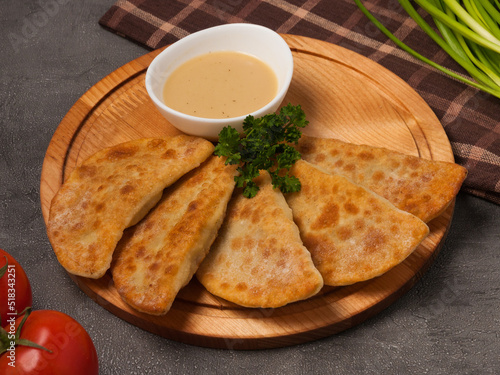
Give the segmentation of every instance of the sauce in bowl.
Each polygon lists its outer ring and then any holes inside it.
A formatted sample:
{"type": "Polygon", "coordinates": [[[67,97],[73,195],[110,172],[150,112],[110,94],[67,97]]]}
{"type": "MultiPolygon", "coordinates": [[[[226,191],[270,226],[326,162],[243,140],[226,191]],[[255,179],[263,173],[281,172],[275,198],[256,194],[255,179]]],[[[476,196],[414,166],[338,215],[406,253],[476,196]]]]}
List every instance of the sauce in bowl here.
{"type": "Polygon", "coordinates": [[[166,105],[175,110],[186,114],[198,117],[219,119],[236,117],[248,114],[268,104],[276,95],[278,88],[278,83],[276,75],[268,65],[259,59],[249,54],[231,51],[221,51],[204,54],[187,61],[177,68],[166,80],[163,91],[163,98],[166,105]]]}

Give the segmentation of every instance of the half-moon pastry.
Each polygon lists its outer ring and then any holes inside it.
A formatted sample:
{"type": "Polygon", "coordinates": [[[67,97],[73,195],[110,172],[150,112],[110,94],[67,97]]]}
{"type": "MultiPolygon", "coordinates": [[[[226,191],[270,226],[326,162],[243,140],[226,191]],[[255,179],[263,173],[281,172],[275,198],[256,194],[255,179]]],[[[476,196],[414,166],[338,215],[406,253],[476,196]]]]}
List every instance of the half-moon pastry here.
{"type": "Polygon", "coordinates": [[[384,148],[352,144],[329,138],[314,138],[303,135],[299,141],[297,148],[303,159],[320,167],[330,173],[342,175],[348,178],[353,182],[363,186],[386,198],[397,207],[418,217],[426,223],[438,216],[446,209],[458,192],[467,174],[466,169],[457,164],[449,162],[430,160],[404,154],[384,148]]]}
{"type": "Polygon", "coordinates": [[[180,179],[177,183],[166,189],[160,202],[137,225],[126,230],[117,247],[111,269],[115,286],[122,299],[137,310],[154,315],[162,315],[168,312],[179,290],[189,282],[209,250],[223,221],[228,203],[235,186],[236,165],[224,165],[225,160],[216,156],[211,156],[206,162],[180,179]]]}
{"type": "Polygon", "coordinates": [[[261,171],[260,176],[254,180],[260,188],[259,193],[254,198],[247,198],[242,195],[241,189],[236,189],[229,204],[226,218],[210,251],[197,272],[197,277],[210,293],[242,306],[258,308],[276,308],[292,302],[309,298],[319,292],[323,285],[322,277],[312,262],[310,254],[302,243],[298,229],[293,221],[292,214],[281,192],[273,188],[269,174],[265,171],[261,171]]]}
{"type": "Polygon", "coordinates": [[[290,171],[301,181],[302,188],[300,192],[286,194],[286,199],[292,210],[294,219],[298,226],[305,246],[310,251],[315,265],[323,277],[325,285],[336,286],[348,285],[373,278],[386,272],[406,259],[428,234],[429,230],[425,223],[413,215],[398,209],[385,199],[359,185],[353,183],[343,176],[327,174],[304,160],[298,160],[290,171]]]}
{"type": "Polygon", "coordinates": [[[179,135],[179,136],[157,139],[140,139],[127,142],[99,151],[85,161],[71,173],[54,197],[51,203],[47,228],[48,236],[58,260],[67,271],[73,274],[91,278],[100,278],[109,268],[116,245],[122,236],[124,229],[138,222],[160,199],[164,188],[170,185],[190,170],[200,165],[214,150],[213,144],[201,138],[179,135]]]}

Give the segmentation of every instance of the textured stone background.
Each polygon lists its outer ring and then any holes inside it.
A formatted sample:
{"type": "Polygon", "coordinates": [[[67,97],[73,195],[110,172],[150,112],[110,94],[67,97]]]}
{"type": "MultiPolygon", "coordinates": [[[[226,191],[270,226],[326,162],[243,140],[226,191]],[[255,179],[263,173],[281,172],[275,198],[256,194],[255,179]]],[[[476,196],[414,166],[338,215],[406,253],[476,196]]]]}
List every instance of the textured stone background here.
{"type": "Polygon", "coordinates": [[[363,324],[340,334],[314,342],[283,349],[241,352],[206,349],[182,344],[161,338],[139,329],[115,317],[89,299],[70,279],[57,262],[47,239],[39,201],[39,181],[44,154],[57,125],[76,100],[104,76],[133,59],[147,52],[144,48],[102,29],[97,22],[114,0],[21,0],[9,1],[1,0],[0,5],[0,218],[0,247],[14,255],[26,269],[33,286],[34,308],[60,310],[78,319],[92,336],[99,355],[102,374],[232,374],[255,374],[259,373],[298,374],[332,373],[343,374],[497,374],[500,368],[500,207],[463,193],[458,196],[455,216],[447,239],[436,261],[418,284],[392,306],[363,324]]]}

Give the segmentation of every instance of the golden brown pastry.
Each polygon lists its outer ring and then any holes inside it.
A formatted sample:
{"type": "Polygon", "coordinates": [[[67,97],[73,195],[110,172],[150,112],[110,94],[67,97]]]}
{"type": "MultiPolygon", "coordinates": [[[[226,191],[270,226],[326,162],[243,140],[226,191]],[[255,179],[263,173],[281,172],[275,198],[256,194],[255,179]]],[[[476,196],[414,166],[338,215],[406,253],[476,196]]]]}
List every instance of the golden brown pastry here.
{"type": "Polygon", "coordinates": [[[162,315],[168,312],[179,290],[188,283],[207,253],[216,236],[225,215],[227,205],[235,186],[234,177],[236,173],[236,166],[224,165],[224,159],[212,155],[206,162],[183,177],[177,183],[166,189],[158,205],[140,222],[134,227],[127,229],[116,250],[112,268],[112,274],[116,289],[124,301],[139,311],[154,315],[162,315]]]}
{"type": "Polygon", "coordinates": [[[305,246],[310,251],[315,265],[323,277],[325,285],[336,286],[348,285],[373,278],[386,272],[407,258],[427,235],[429,230],[426,224],[418,218],[393,206],[389,201],[339,175],[331,175],[303,160],[298,160],[291,170],[292,174],[298,177],[301,182],[302,187],[300,192],[286,194],[286,199],[292,210],[294,219],[298,226],[305,246]]]}
{"type": "Polygon", "coordinates": [[[159,139],[139,139],[124,143],[99,151],[85,161],[73,171],[52,200],[47,228],[49,239],[60,263],[69,273],[91,278],[99,278],[109,269],[113,252],[123,233],[124,229],[138,222],[160,199],[164,188],[201,163],[213,152],[214,146],[206,140],[195,137],[181,135],[159,139]]]}
{"type": "Polygon", "coordinates": [[[414,215],[427,222],[440,215],[448,206],[457,194],[467,174],[466,168],[453,163],[428,160],[400,153],[383,148],[346,143],[335,139],[315,138],[302,135],[297,148],[303,159],[320,167],[330,173],[342,175],[386,198],[397,207],[414,215]]]}
{"type": "Polygon", "coordinates": [[[295,301],[306,299],[316,294],[323,286],[322,277],[314,266],[310,254],[303,245],[297,227],[293,221],[291,212],[281,192],[272,188],[271,179],[267,172],[261,170],[261,175],[255,180],[260,187],[258,194],[253,198],[245,198],[240,189],[236,189],[229,204],[226,218],[210,251],[197,272],[197,277],[210,293],[240,305],[248,307],[273,308],[279,307],[295,301]]]}

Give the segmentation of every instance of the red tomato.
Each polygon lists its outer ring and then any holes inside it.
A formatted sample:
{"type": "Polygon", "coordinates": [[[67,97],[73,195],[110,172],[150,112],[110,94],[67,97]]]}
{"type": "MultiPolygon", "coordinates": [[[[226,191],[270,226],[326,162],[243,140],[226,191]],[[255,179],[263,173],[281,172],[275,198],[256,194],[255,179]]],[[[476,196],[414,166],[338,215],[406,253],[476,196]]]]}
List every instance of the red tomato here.
{"type": "MultiPolygon", "coordinates": [[[[29,315],[21,329],[20,339],[28,340],[49,349],[51,353],[42,349],[19,345],[15,346],[15,350],[7,352],[0,356],[0,373],[6,375],[22,374],[31,375],[98,375],[98,360],[95,347],[89,335],[81,325],[73,318],[61,312],[52,310],[35,310],[29,315]]],[[[16,329],[23,318],[19,317],[16,321],[16,329]]],[[[9,325],[4,327],[7,332],[11,332],[9,325]]]]}
{"type": "Polygon", "coordinates": [[[26,274],[24,270],[18,262],[9,254],[0,248],[0,312],[1,324],[4,325],[10,315],[17,312],[20,313],[27,307],[32,307],[32,292],[30,284],[26,274]],[[4,270],[3,277],[1,270],[4,270]]]}

